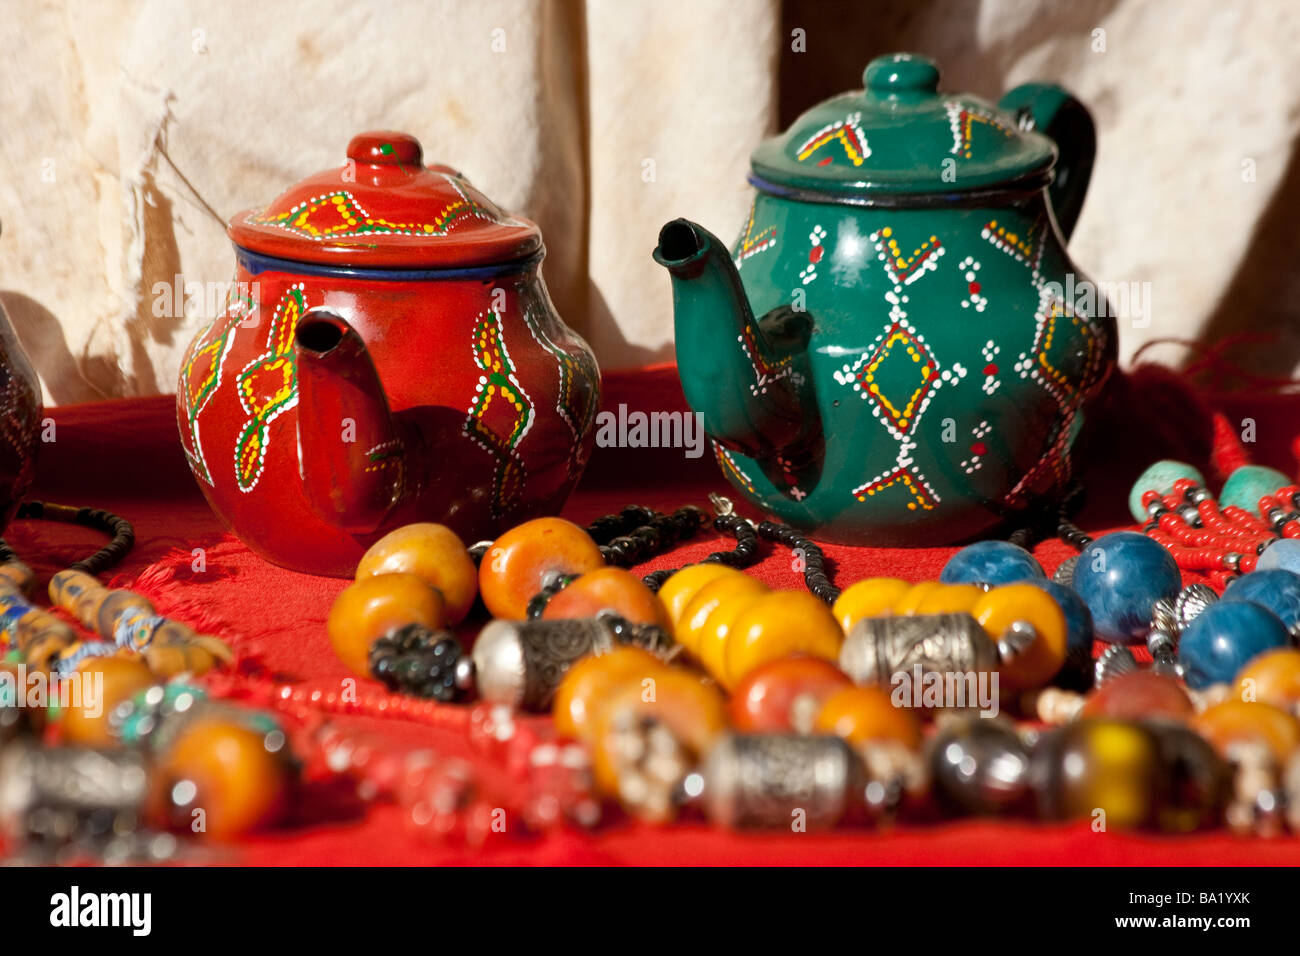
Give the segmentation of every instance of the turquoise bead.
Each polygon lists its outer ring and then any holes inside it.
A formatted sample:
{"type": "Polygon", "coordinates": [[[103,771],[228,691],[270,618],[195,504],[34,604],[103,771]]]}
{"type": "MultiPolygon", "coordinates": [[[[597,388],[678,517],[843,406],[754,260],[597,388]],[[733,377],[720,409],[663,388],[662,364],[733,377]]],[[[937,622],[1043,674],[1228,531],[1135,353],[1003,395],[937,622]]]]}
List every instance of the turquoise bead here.
{"type": "Polygon", "coordinates": [[[1222,595],[1222,601],[1245,601],[1259,605],[1276,614],[1286,627],[1292,628],[1300,623],[1300,575],[1284,569],[1264,569],[1247,574],[1231,582],[1222,595]]]}
{"type": "Polygon", "coordinates": [[[1142,504],[1142,497],[1148,490],[1154,490],[1162,494],[1168,494],[1177,480],[1186,478],[1194,480],[1198,485],[1205,486],[1205,479],[1201,472],[1190,464],[1172,460],[1160,460],[1149,466],[1135,482],[1129,495],[1128,504],[1134,520],[1140,523],[1147,521],[1148,515],[1142,504]]]}
{"type": "Polygon", "coordinates": [[[1264,466],[1252,465],[1245,465],[1234,470],[1225,483],[1219,497],[1220,506],[1237,506],[1253,514],[1258,514],[1258,502],[1262,497],[1276,493],[1279,489],[1292,483],[1290,478],[1281,472],[1264,466]]]}
{"type": "Polygon", "coordinates": [[[1300,574],[1300,540],[1282,538],[1270,543],[1258,560],[1257,571],[1281,569],[1300,574]]]}
{"type": "Polygon", "coordinates": [[[1140,643],[1147,634],[1155,602],[1162,598],[1174,599],[1181,588],[1181,574],[1172,556],[1160,544],[1137,532],[1116,532],[1097,539],[1081,552],[1073,574],[1072,586],[1091,613],[1096,637],[1110,643],[1140,643]]]}
{"type": "Polygon", "coordinates": [[[1191,622],[1181,638],[1178,653],[1188,687],[1200,689],[1217,682],[1229,682],[1253,658],[1269,650],[1288,646],[1289,635],[1283,622],[1273,613],[1260,605],[1244,601],[1221,601],[1207,608],[1191,622]]]}
{"type": "Polygon", "coordinates": [[[997,540],[986,540],[969,545],[956,552],[945,565],[940,576],[940,581],[946,584],[967,583],[997,585],[1007,584],[1032,578],[1045,578],[1045,571],[1029,551],[1009,542],[997,540]]]}

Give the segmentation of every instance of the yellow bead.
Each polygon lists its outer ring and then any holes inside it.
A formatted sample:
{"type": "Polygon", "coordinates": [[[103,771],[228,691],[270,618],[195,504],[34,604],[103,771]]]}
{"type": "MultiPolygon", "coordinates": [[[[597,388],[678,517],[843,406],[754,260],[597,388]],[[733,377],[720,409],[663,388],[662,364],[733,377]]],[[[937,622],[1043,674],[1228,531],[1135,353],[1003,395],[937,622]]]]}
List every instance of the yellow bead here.
{"type": "Polygon", "coordinates": [[[939,581],[924,581],[913,585],[895,604],[893,610],[896,615],[913,615],[918,613],[918,609],[928,598],[946,588],[939,581]]]}
{"type": "Polygon", "coordinates": [[[761,582],[742,574],[737,576],[722,577],[704,586],[684,608],[677,631],[677,641],[719,679],[726,659],[723,652],[727,630],[731,622],[748,601],[768,590],[761,582]]]}
{"type": "Polygon", "coordinates": [[[969,612],[984,596],[986,592],[981,588],[971,584],[952,584],[950,585],[941,585],[939,589],[928,591],[917,604],[915,614],[935,614],[969,612]]]}
{"type": "Polygon", "coordinates": [[[844,634],[832,613],[820,599],[805,591],[779,591],[764,595],[750,602],[732,624],[726,642],[725,671],[720,680],[729,690],[752,670],[762,664],[791,654],[800,653],[834,662],[838,658],[844,634]]]}
{"type": "Polygon", "coordinates": [[[677,571],[664,582],[658,593],[666,609],[673,628],[676,629],[686,606],[703,587],[715,580],[725,577],[740,575],[739,571],[721,564],[709,563],[690,565],[677,571]]]}
{"type": "Polygon", "coordinates": [[[860,619],[878,616],[892,612],[893,606],[913,587],[910,583],[897,578],[885,577],[876,577],[859,581],[844,590],[832,607],[832,613],[846,634],[860,619]]]}
{"type": "Polygon", "coordinates": [[[1065,659],[1066,645],[1066,621],[1059,605],[1047,592],[1031,584],[1009,584],[989,590],[969,611],[996,642],[1015,622],[1025,622],[1034,629],[1036,637],[1027,649],[999,667],[1000,682],[1007,688],[1020,690],[1033,689],[1045,685],[1060,669],[1065,659]]]}

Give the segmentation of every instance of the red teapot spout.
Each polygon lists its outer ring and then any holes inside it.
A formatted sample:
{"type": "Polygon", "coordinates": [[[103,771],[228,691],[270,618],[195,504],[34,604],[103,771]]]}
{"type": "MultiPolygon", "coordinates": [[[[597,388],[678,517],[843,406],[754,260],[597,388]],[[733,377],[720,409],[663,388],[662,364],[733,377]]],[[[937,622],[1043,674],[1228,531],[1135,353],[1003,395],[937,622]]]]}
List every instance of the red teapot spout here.
{"type": "Polygon", "coordinates": [[[360,335],[338,314],[322,307],[305,312],[295,328],[295,345],[299,396],[297,418],[300,472],[309,503],[324,520],[350,533],[372,533],[406,494],[403,434],[392,414],[375,366],[360,335]]]}

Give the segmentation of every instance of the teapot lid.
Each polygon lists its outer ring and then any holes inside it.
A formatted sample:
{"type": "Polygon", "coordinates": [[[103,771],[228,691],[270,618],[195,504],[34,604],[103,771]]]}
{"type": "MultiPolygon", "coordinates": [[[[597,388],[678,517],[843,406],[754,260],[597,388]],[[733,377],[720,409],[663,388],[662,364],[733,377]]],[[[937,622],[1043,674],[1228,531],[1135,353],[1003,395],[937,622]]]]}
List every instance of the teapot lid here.
{"type": "Polygon", "coordinates": [[[527,258],[542,249],[541,232],[533,222],[506,214],[449,165],[424,165],[421,146],[414,137],[401,132],[373,131],[354,136],[347,148],[348,162],[341,167],[323,171],[297,183],[264,207],[241,212],[231,219],[227,232],[236,246],[272,257],[344,267],[375,268],[452,268],[489,265],[527,258]]]}
{"type": "Polygon", "coordinates": [[[1057,156],[1056,144],[1043,134],[1020,128],[1017,118],[974,96],[939,93],[939,72],[933,60],[912,54],[892,54],[873,59],[864,72],[864,89],[835,96],[802,114],[788,130],[763,142],[751,156],[754,184],[761,189],[767,184],[819,195],[828,201],[869,202],[882,195],[949,194],[1006,185],[1026,179],[1045,179],[1057,156]]]}

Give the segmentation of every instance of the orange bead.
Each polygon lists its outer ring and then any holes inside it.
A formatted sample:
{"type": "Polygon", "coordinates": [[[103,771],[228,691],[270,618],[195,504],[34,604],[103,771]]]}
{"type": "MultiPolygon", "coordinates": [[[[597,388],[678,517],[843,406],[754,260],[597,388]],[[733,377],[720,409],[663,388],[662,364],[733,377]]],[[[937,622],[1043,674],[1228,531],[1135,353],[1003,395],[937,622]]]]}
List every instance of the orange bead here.
{"type": "Polygon", "coordinates": [[[1190,719],[1195,713],[1194,705],[1181,683],[1173,677],[1148,670],[1138,670],[1111,678],[1088,694],[1081,713],[1081,717],[1102,717],[1137,720],[1155,717],[1183,721],[1190,719]]]}
{"type": "Polygon", "coordinates": [[[366,551],[357,567],[356,576],[357,580],[374,575],[393,573],[411,573],[423,579],[442,594],[447,624],[453,626],[461,621],[470,610],[478,591],[478,570],[459,536],[448,527],[433,523],[416,523],[396,529],[378,540],[366,551]]]}
{"type": "Polygon", "coordinates": [[[705,585],[724,577],[744,576],[742,572],[719,563],[705,563],[687,566],[677,571],[664,582],[657,594],[666,608],[672,625],[676,629],[686,606],[705,585]]]}
{"type": "Polygon", "coordinates": [[[635,574],[618,567],[604,567],[583,574],[549,599],[541,618],[550,620],[594,617],[603,610],[612,610],[630,622],[657,626],[671,633],[671,625],[667,611],[660,599],[635,574]]]}
{"type": "Polygon", "coordinates": [[[594,719],[593,776],[598,787],[603,793],[614,794],[617,790],[617,773],[620,756],[611,745],[611,736],[619,721],[630,716],[654,720],[664,725],[692,756],[702,757],[727,727],[725,700],[717,687],[701,679],[696,673],[680,668],[666,666],[643,681],[627,681],[604,701],[594,719]]]}
{"type": "Polygon", "coordinates": [[[98,748],[112,747],[117,743],[109,731],[109,717],[118,705],[158,682],[142,659],[135,655],[114,655],[84,659],[74,670],[79,681],[71,687],[77,691],[70,707],[60,710],[59,725],[62,739],[66,743],[98,748]]]}
{"type": "Polygon", "coordinates": [[[907,592],[895,603],[894,613],[901,615],[914,615],[918,613],[918,609],[928,598],[944,589],[946,585],[936,581],[923,581],[911,586],[907,592]]]}
{"type": "Polygon", "coordinates": [[[773,660],[754,668],[738,682],[729,700],[728,709],[732,725],[736,730],[749,733],[786,732],[803,729],[796,726],[799,716],[796,711],[806,706],[814,719],[826,698],[845,688],[853,686],[851,679],[834,665],[823,659],[801,655],[792,655],[773,660]]]}
{"type": "Polygon", "coordinates": [[[561,734],[588,741],[594,732],[594,717],[609,697],[632,685],[641,686],[645,679],[659,675],[666,667],[657,657],[641,648],[627,646],[616,648],[605,654],[585,656],[569,668],[557,689],[552,706],[555,727],[561,734]]]}
{"type": "Polygon", "coordinates": [[[579,575],[605,566],[605,561],[597,545],[582,527],[560,518],[539,518],[520,524],[498,537],[483,558],[479,570],[479,589],[486,607],[494,617],[515,620],[526,619],[528,602],[542,589],[545,578],[551,574],[579,575]]]}
{"type": "Polygon", "coordinates": [[[410,573],[391,573],[362,578],[345,588],[336,599],[327,617],[327,631],[336,654],[349,670],[360,676],[369,677],[368,654],[374,641],[392,629],[411,624],[420,624],[432,630],[441,629],[445,623],[442,594],[427,584],[424,579],[410,573]]]}
{"type": "Polygon", "coordinates": [[[917,603],[915,609],[915,614],[936,614],[969,612],[984,596],[986,592],[981,588],[971,584],[943,584],[936,590],[928,590],[917,603]]]}
{"type": "Polygon", "coordinates": [[[725,671],[721,679],[725,687],[731,688],[758,665],[795,653],[800,653],[830,661],[837,661],[844,638],[843,631],[825,603],[808,591],[775,591],[759,597],[748,604],[731,626],[726,641],[725,671]]]}
{"type": "Polygon", "coordinates": [[[854,686],[840,691],[827,698],[815,722],[814,729],[820,733],[834,734],[857,746],[872,741],[890,741],[902,744],[912,750],[919,749],[922,741],[920,722],[911,710],[894,706],[889,694],[880,688],[868,686],[854,686]]]}
{"type": "Polygon", "coordinates": [[[1043,686],[1059,671],[1065,660],[1067,632],[1064,615],[1059,605],[1046,591],[1029,584],[1010,584],[994,588],[982,596],[970,612],[996,642],[1016,622],[1024,622],[1033,628],[1035,636],[1029,647],[998,667],[1000,681],[1007,689],[1026,690],[1043,686]]]}
{"type": "Polygon", "coordinates": [[[697,593],[684,607],[676,631],[676,640],[715,676],[721,673],[725,660],[724,652],[726,635],[731,622],[748,601],[768,590],[764,584],[744,574],[724,576],[701,587],[697,593]]]}
{"type": "Polygon", "coordinates": [[[166,826],[219,840],[228,840],[275,823],[285,808],[291,780],[285,758],[266,749],[265,734],[231,718],[201,716],[187,726],[161,756],[156,769],[155,813],[163,818],[166,826]]]}
{"type": "Polygon", "coordinates": [[[1253,741],[1267,746],[1282,765],[1300,745],[1300,722],[1290,714],[1269,704],[1231,699],[1209,707],[1192,720],[1192,727],[1204,737],[1226,758],[1233,743],[1253,741]]]}
{"type": "Polygon", "coordinates": [[[902,579],[887,577],[875,577],[856,582],[843,591],[832,607],[832,614],[840,624],[846,635],[860,619],[890,614],[895,606],[913,586],[902,579]]]}
{"type": "Polygon", "coordinates": [[[1266,652],[1256,657],[1247,664],[1238,675],[1236,685],[1244,699],[1266,703],[1294,713],[1300,703],[1300,649],[1284,648],[1266,652]]]}

